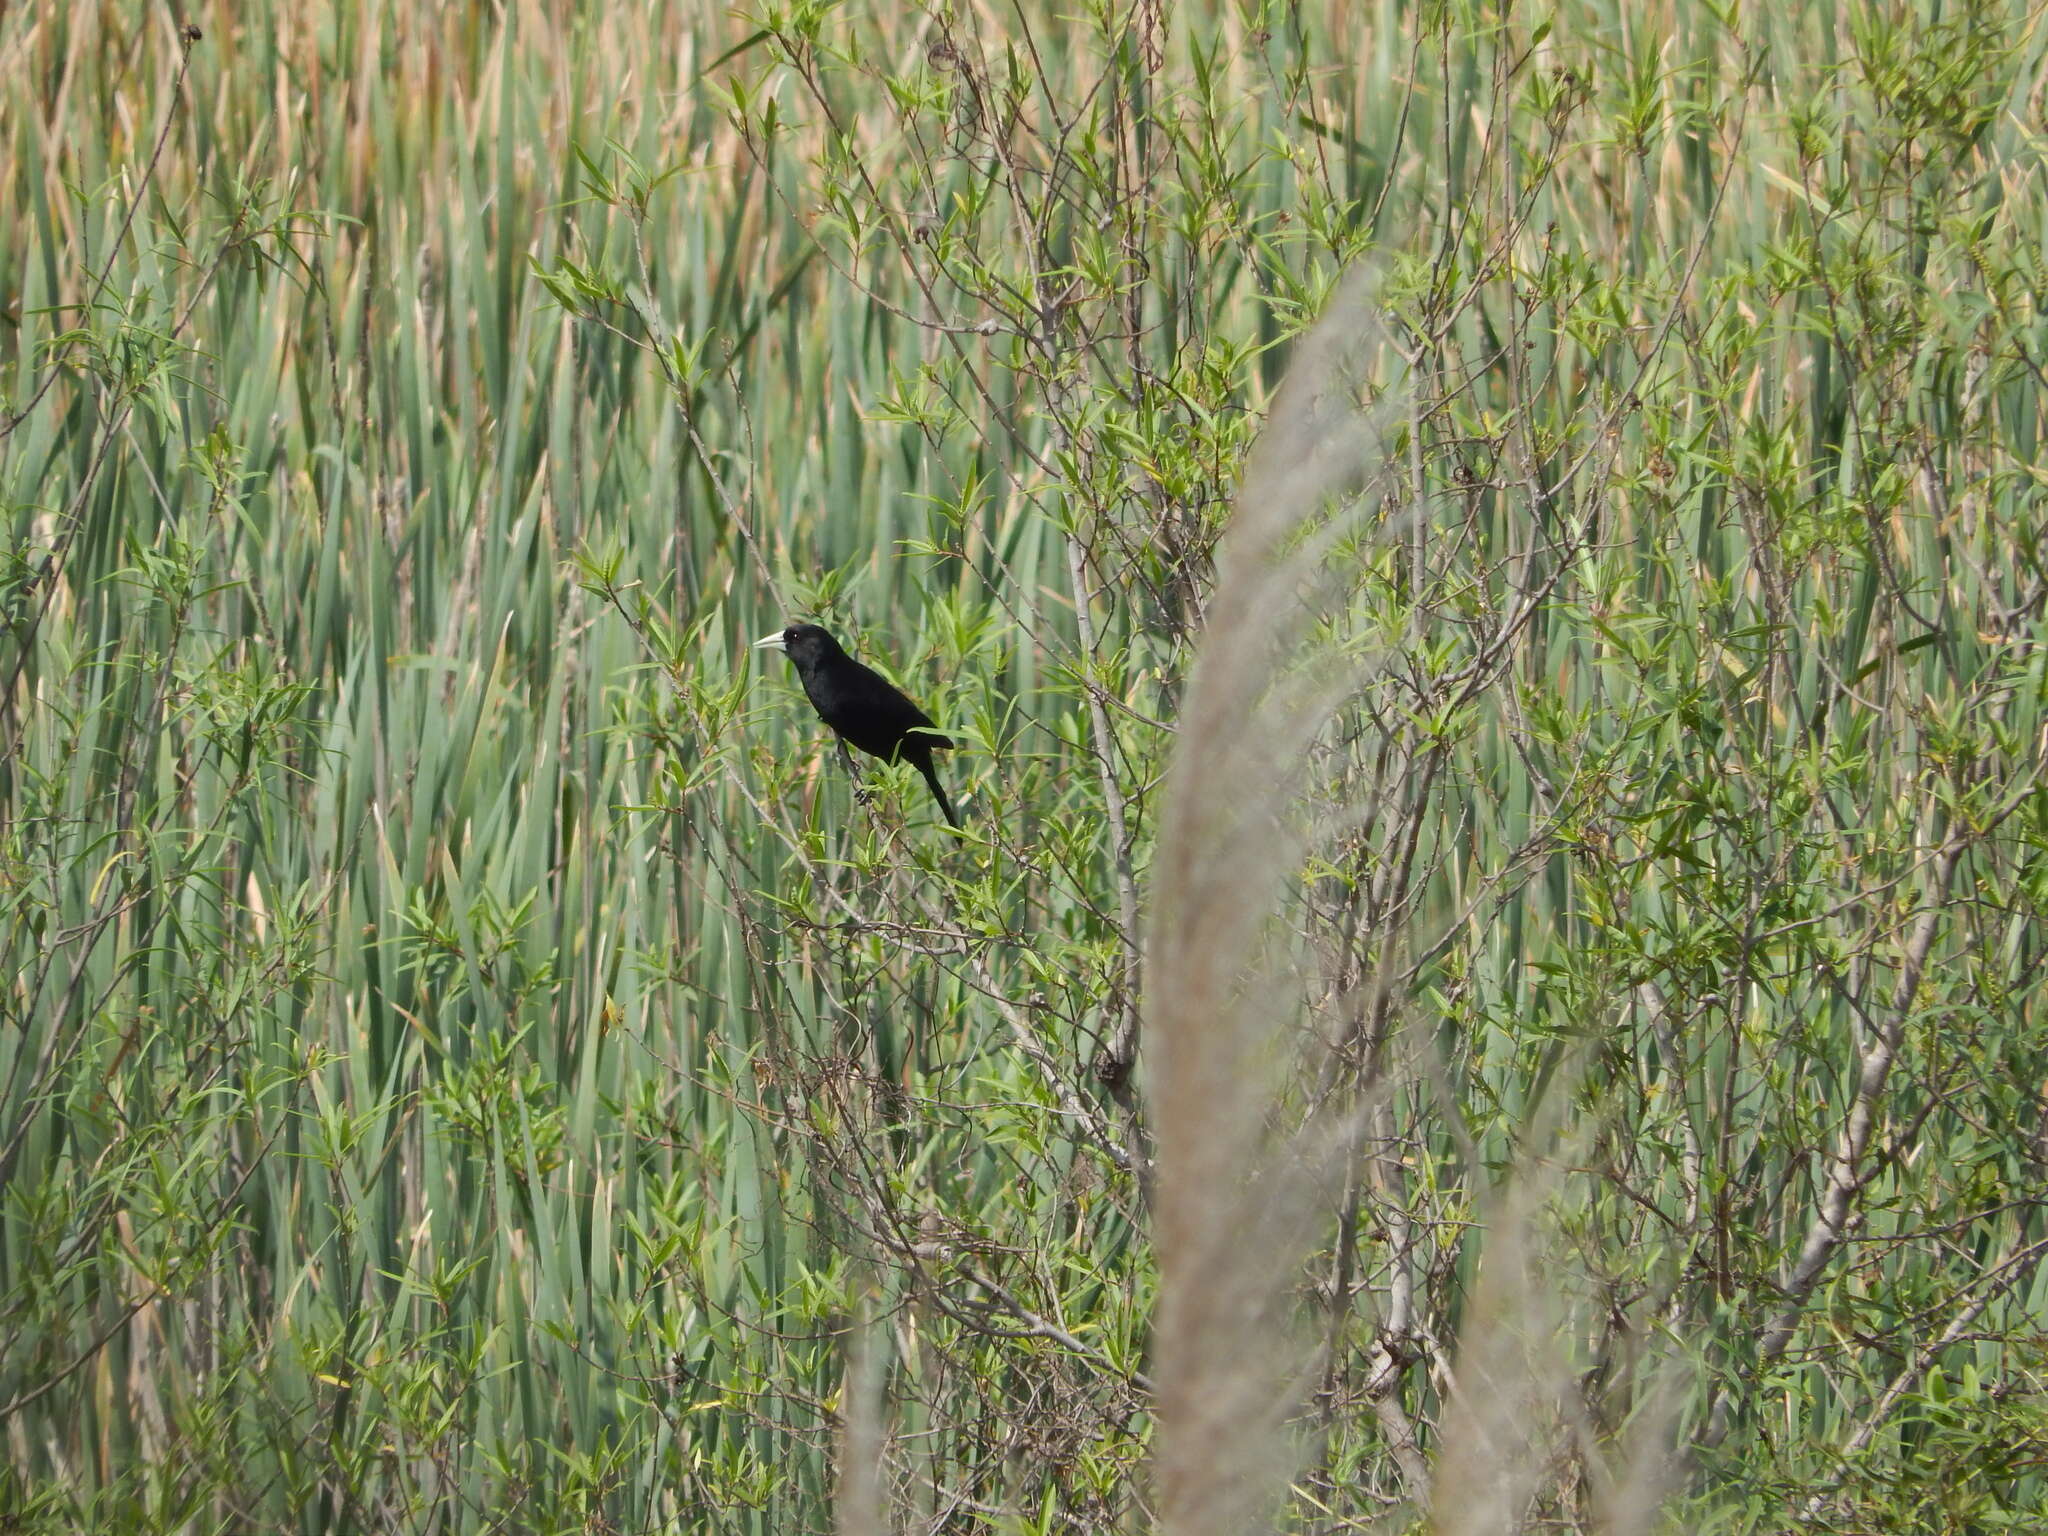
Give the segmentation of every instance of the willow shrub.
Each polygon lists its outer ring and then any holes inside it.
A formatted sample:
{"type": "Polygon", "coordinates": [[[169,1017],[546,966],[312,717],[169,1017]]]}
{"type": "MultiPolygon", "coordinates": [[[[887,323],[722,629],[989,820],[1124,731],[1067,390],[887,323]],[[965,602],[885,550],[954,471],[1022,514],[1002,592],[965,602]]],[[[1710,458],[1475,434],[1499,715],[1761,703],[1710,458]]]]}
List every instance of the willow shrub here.
{"type": "Polygon", "coordinates": [[[2022,6],[1163,6],[1074,10],[292,7],[264,16],[110,6],[0,15],[0,485],[6,1017],[0,1024],[0,1514],[25,1529],[581,1530],[1418,1528],[1721,1529],[2001,1529],[2038,1509],[2042,828],[2039,26],[2022,6]],[[943,721],[967,834],[950,838],[905,771],[875,767],[856,798],[798,692],[743,644],[799,615],[827,622],[943,721]]]}

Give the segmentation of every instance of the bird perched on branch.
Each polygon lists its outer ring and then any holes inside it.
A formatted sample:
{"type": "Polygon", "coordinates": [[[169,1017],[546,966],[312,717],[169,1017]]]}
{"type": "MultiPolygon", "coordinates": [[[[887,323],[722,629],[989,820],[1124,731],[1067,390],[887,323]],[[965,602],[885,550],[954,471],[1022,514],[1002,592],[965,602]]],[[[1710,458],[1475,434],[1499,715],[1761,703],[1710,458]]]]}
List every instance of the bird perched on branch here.
{"type": "Polygon", "coordinates": [[[825,628],[812,624],[795,624],[753,643],[756,648],[776,647],[784,651],[795,667],[806,694],[822,721],[836,733],[843,757],[848,743],[879,759],[909,763],[923,775],[949,824],[957,829],[961,824],[935,772],[932,751],[954,747],[953,740],[936,730],[933,721],[904,694],[869,667],[851,657],[825,628]]]}

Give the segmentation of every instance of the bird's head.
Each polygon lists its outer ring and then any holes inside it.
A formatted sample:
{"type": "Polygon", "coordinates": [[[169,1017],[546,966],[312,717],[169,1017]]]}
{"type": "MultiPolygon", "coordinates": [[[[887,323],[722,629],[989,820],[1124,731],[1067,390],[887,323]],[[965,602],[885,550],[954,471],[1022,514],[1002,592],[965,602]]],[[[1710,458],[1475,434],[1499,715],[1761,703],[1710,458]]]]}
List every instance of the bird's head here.
{"type": "Polygon", "coordinates": [[[800,623],[792,625],[752,643],[754,648],[774,648],[782,650],[800,668],[840,652],[840,646],[826,630],[815,624],[800,623]]]}

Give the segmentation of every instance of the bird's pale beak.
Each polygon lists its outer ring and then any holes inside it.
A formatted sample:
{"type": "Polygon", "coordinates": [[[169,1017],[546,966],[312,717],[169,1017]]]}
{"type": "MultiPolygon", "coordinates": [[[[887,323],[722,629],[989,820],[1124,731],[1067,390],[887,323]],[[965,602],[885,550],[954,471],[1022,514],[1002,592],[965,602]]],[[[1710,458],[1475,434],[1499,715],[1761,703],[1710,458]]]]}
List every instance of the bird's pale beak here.
{"type": "Polygon", "coordinates": [[[761,648],[774,647],[780,649],[785,649],[783,633],[779,631],[751,643],[750,648],[761,648]]]}

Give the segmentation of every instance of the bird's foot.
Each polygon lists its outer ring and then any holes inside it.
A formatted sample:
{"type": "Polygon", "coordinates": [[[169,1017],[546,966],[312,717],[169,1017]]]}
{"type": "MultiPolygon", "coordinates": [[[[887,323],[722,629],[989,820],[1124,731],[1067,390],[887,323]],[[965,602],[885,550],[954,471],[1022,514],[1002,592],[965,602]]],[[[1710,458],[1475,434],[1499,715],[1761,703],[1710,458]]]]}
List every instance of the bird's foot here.
{"type": "Polygon", "coordinates": [[[854,761],[851,753],[843,739],[837,742],[837,752],[851,785],[857,802],[864,807],[872,807],[874,800],[873,792],[868,786],[860,769],[854,761]]]}

